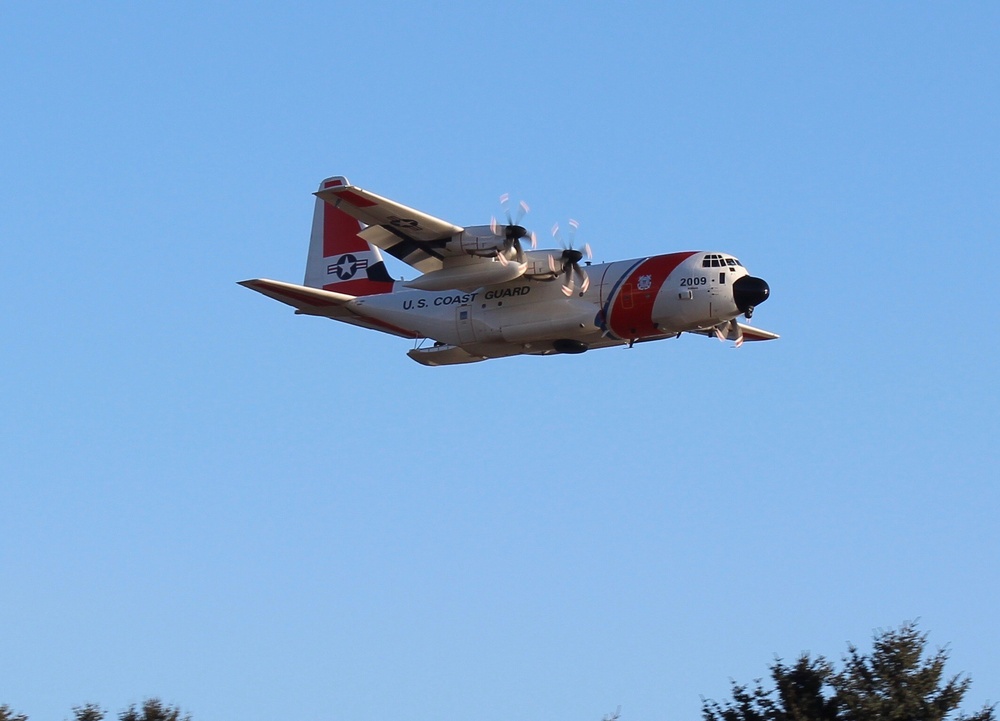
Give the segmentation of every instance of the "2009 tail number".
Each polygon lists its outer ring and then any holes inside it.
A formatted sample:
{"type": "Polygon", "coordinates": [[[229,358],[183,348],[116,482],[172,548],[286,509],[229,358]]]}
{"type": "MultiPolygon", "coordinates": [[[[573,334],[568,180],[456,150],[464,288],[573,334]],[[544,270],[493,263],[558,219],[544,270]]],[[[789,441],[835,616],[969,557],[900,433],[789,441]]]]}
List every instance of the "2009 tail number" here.
{"type": "Polygon", "coordinates": [[[708,281],[707,277],[688,277],[686,278],[681,278],[680,283],[681,287],[691,287],[703,285],[707,285],[708,281]]]}

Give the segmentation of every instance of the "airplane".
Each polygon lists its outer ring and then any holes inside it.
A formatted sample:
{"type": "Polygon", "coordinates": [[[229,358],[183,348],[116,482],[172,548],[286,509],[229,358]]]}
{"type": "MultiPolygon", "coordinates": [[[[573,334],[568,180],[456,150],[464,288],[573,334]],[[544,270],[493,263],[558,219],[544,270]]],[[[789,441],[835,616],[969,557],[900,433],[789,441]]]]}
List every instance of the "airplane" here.
{"type": "MultiPolygon", "coordinates": [[[[752,276],[735,256],[722,252],[688,251],[606,263],[591,263],[589,246],[574,248],[572,240],[559,249],[537,249],[536,236],[519,223],[529,206],[521,202],[513,218],[505,195],[501,199],[507,223],[461,227],[352,185],[344,176],[323,179],[317,192],[304,283],[300,285],[268,279],[250,279],[239,284],[295,308],[296,314],[320,316],[416,341],[407,356],[426,366],[455,365],[518,355],[578,354],[589,350],[671,338],[690,333],[736,342],[773,340],[779,335],[738,322],[739,315],[749,320],[756,307],[768,299],[771,290],[763,279],[752,276]],[[413,280],[394,280],[386,270],[382,250],[420,272],[413,280]]],[[[579,225],[570,220],[571,233],[579,225]]]]}

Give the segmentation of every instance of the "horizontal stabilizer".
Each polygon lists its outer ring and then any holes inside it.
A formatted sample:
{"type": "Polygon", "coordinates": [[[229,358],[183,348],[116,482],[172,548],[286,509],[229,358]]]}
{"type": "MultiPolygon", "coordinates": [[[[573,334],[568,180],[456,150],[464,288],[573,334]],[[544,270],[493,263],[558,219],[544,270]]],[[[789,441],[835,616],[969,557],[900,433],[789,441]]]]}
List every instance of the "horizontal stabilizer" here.
{"type": "Polygon", "coordinates": [[[296,308],[301,313],[313,315],[328,315],[331,309],[338,308],[354,300],[356,296],[267,279],[253,279],[239,282],[243,286],[249,288],[269,297],[296,308]]]}
{"type": "Polygon", "coordinates": [[[415,338],[420,337],[419,333],[413,330],[396,326],[374,317],[361,315],[359,306],[351,302],[356,300],[356,296],[342,293],[267,279],[255,279],[238,282],[244,286],[295,308],[298,314],[324,317],[407,338],[415,338]]]}

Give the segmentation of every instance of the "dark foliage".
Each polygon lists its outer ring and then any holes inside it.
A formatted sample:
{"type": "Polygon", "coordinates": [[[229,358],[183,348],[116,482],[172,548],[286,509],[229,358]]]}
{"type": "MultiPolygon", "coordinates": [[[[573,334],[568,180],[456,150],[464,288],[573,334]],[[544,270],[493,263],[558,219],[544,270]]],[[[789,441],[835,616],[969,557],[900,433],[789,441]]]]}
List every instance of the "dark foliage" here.
{"type": "MultiPolygon", "coordinates": [[[[793,666],[785,666],[780,659],[770,666],[773,689],[765,689],[759,679],[752,688],[733,683],[732,700],[720,704],[712,700],[702,700],[703,721],[943,721],[957,709],[972,680],[958,675],[946,679],[943,674],[948,651],[942,649],[925,658],[927,635],[919,632],[915,623],[907,623],[898,629],[876,633],[872,654],[865,655],[852,645],[843,659],[844,669],[838,672],[824,657],[801,656],[793,666]]],[[[972,715],[959,714],[955,721],[996,721],[993,706],[987,706],[972,715]]]]}
{"type": "MultiPolygon", "coordinates": [[[[141,709],[134,704],[118,715],[119,721],[191,721],[190,715],[181,716],[180,707],[172,707],[155,698],[150,698],[143,702],[141,709]]],[[[97,704],[89,703],[82,706],[73,707],[73,721],[104,721],[107,713],[97,704]]],[[[28,721],[28,716],[13,712],[8,705],[0,705],[0,721],[28,721]]]]}
{"type": "Polygon", "coordinates": [[[173,707],[163,704],[158,698],[146,699],[140,710],[133,704],[130,708],[119,714],[119,721],[191,721],[191,717],[187,715],[182,717],[179,707],[173,707]]]}
{"type": "Polygon", "coordinates": [[[8,705],[0,705],[0,721],[28,721],[28,716],[14,712],[8,705]]]}
{"type": "Polygon", "coordinates": [[[90,703],[73,708],[74,716],[74,721],[103,721],[105,714],[104,710],[97,704],[90,703]]]}

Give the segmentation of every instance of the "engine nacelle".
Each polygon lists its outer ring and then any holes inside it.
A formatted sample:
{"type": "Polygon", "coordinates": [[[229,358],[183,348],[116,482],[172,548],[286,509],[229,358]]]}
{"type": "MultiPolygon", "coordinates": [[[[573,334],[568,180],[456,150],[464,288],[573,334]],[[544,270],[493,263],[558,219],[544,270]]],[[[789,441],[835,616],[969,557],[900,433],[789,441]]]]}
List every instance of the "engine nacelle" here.
{"type": "Polygon", "coordinates": [[[490,226],[472,226],[464,229],[463,233],[454,237],[448,244],[456,244],[462,252],[470,255],[482,257],[494,257],[505,250],[505,238],[501,231],[502,226],[498,226],[498,230],[501,234],[494,233],[490,226]]]}
{"type": "Polygon", "coordinates": [[[524,265],[516,262],[502,263],[498,261],[469,261],[460,264],[452,263],[440,269],[423,274],[417,278],[404,283],[405,287],[429,291],[439,291],[455,289],[462,290],[472,290],[483,286],[500,284],[514,280],[524,273],[524,265]]]}
{"type": "Polygon", "coordinates": [[[561,260],[561,251],[551,250],[533,250],[524,252],[524,260],[526,268],[523,277],[533,280],[545,281],[557,279],[563,271],[561,260]]]}

